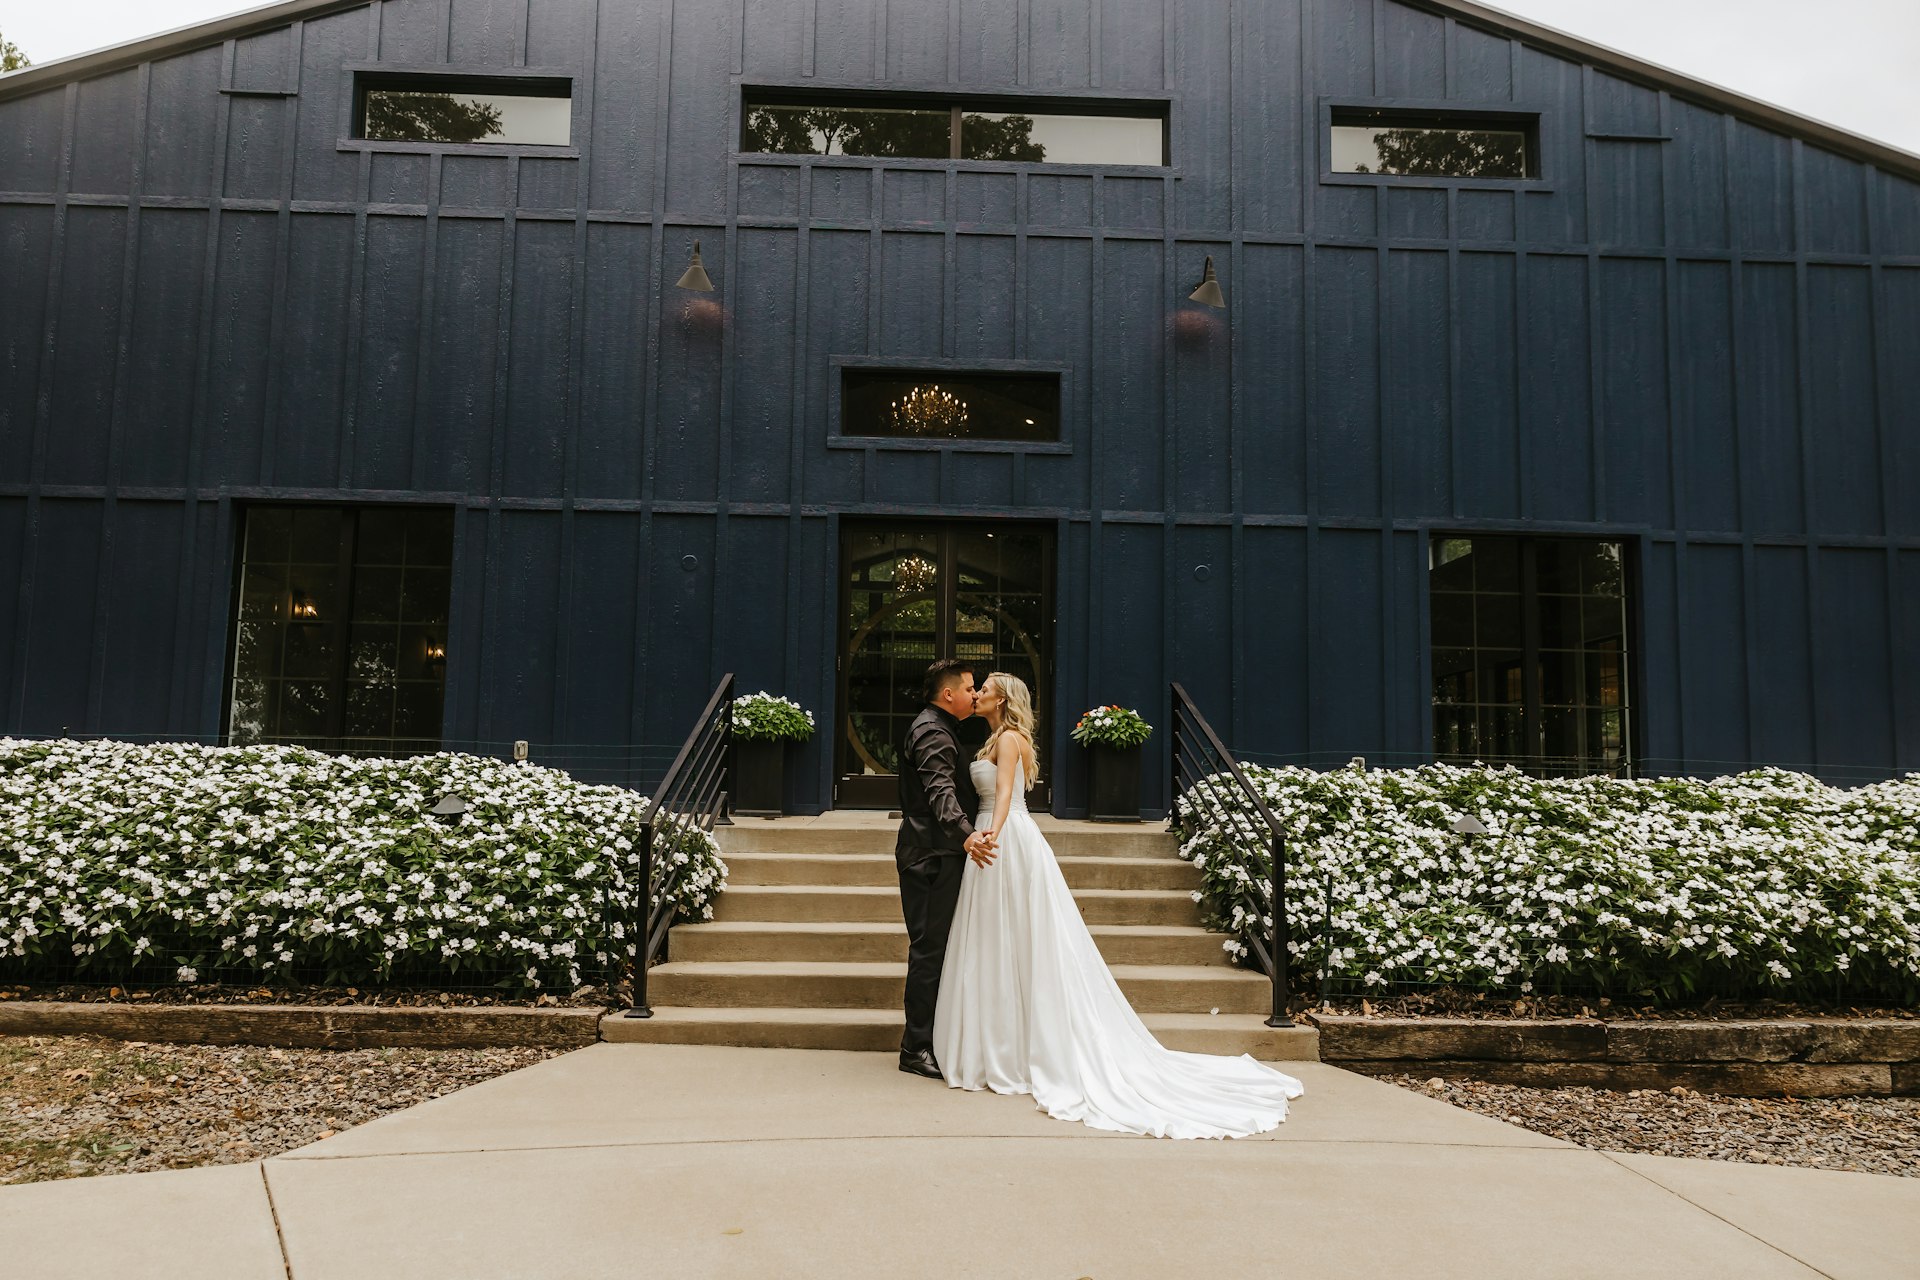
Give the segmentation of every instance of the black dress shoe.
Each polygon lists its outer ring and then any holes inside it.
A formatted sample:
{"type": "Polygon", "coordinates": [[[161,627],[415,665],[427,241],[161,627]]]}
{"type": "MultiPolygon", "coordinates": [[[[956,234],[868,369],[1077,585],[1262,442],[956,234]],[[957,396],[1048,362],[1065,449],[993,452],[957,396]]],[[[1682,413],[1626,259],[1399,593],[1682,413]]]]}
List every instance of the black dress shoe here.
{"type": "Polygon", "coordinates": [[[910,1053],[902,1051],[899,1061],[899,1069],[904,1072],[932,1079],[943,1079],[942,1071],[930,1050],[921,1050],[910,1053]]]}

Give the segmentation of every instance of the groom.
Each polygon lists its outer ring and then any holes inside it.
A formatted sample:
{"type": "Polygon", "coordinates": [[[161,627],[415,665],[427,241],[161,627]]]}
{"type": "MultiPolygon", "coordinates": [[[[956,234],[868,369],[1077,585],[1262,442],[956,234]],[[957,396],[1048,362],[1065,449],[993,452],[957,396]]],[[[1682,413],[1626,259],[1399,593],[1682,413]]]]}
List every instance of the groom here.
{"type": "Polygon", "coordinates": [[[963,759],[958,736],[959,723],[973,714],[977,696],[970,664],[949,657],[929,666],[923,685],[925,706],[913,721],[903,743],[899,780],[902,820],[896,843],[896,861],[909,946],[905,996],[905,1027],[900,1056],[901,1071],[936,1079],[943,1077],[932,1051],[933,1022],[942,968],[962,877],[964,855],[985,866],[994,860],[992,833],[975,831],[971,821],[980,804],[963,759]]]}

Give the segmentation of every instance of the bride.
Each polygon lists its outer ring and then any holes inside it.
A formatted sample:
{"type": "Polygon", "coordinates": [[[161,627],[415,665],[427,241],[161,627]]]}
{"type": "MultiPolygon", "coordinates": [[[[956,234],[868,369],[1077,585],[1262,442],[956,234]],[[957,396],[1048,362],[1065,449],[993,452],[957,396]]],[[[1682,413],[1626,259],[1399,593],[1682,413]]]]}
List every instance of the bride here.
{"type": "Polygon", "coordinates": [[[965,865],[933,1020],[935,1051],[949,1087],[1031,1095],[1048,1115],[1104,1130],[1180,1138],[1245,1136],[1274,1129],[1286,1116],[1288,1100],[1303,1094],[1300,1082],[1244,1055],[1230,1058],[1166,1050],[1135,1014],[1109,971],[1075,904],[1050,847],[1027,810],[1025,795],[1037,773],[1031,695],[1021,679],[996,671],[982,686],[975,709],[989,724],[990,736],[969,769],[984,808],[976,826],[997,840],[994,861],[965,865]]]}

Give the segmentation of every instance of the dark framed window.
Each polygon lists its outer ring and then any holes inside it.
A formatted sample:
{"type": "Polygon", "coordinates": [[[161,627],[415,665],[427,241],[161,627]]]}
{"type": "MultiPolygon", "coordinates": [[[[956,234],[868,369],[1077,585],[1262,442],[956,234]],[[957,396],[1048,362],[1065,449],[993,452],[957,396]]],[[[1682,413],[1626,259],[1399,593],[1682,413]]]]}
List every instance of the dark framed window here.
{"type": "Polygon", "coordinates": [[[1385,109],[1335,108],[1331,114],[1330,171],[1339,174],[1511,180],[1524,180],[1539,177],[1537,116],[1514,114],[1494,116],[1385,109]]]}
{"type": "Polygon", "coordinates": [[[1624,546],[1614,541],[1473,534],[1436,536],[1430,546],[1430,601],[1434,754],[1443,761],[1511,764],[1537,773],[1630,775],[1633,763],[1629,631],[1630,584],[1624,546]]]}
{"type": "Polygon", "coordinates": [[[842,367],[841,373],[841,435],[922,441],[971,441],[1058,442],[1061,429],[1061,375],[1057,372],[1003,372],[842,367]]]}
{"type": "Polygon", "coordinates": [[[572,80],[549,77],[476,77],[364,73],[356,77],[353,136],[371,141],[548,146],[571,146],[572,80]]]}
{"type": "Polygon", "coordinates": [[[1166,104],[1157,102],[1074,101],[1045,103],[878,94],[749,93],[744,98],[742,151],[763,153],[1058,163],[1062,164],[1164,166],[1167,162],[1166,104]]]}
{"type": "Polygon", "coordinates": [[[440,748],[449,610],[453,516],[451,510],[383,507],[253,506],[244,510],[239,577],[235,600],[227,734],[234,745],[264,742],[296,743],[326,750],[401,755],[440,748]]]}

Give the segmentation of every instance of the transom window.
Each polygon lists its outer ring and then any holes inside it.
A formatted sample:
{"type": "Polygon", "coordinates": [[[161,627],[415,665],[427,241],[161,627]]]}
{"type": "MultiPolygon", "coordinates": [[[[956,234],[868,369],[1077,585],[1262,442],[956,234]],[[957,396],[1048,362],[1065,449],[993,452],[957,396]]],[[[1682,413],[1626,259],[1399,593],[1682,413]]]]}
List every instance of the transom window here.
{"type": "Polygon", "coordinates": [[[1629,653],[1627,639],[1628,582],[1622,547],[1618,542],[1487,535],[1436,537],[1429,548],[1434,752],[1442,761],[1511,764],[1537,773],[1629,775],[1631,771],[1629,653]]]}
{"type": "Polygon", "coordinates": [[[1070,111],[1054,104],[1019,104],[982,100],[873,95],[838,96],[750,95],[744,101],[744,151],[788,154],[1156,166],[1166,164],[1166,120],[1163,103],[1074,102],[1070,111]]]}
{"type": "Polygon", "coordinates": [[[452,513],[446,509],[256,506],[245,511],[241,573],[235,608],[228,735],[234,745],[264,742],[296,743],[324,750],[395,754],[437,750],[440,746],[449,614],[452,513]]]}
{"type": "Polygon", "coordinates": [[[1052,442],[1060,439],[1060,374],[1048,372],[1017,373],[847,368],[842,370],[842,435],[936,441],[973,440],[1052,442]]]}
{"type": "Polygon", "coordinates": [[[572,81],[557,78],[412,76],[370,74],[357,77],[354,136],[368,140],[460,144],[567,146],[571,143],[572,81]]]}
{"type": "Polygon", "coordinates": [[[1383,110],[1340,109],[1333,112],[1331,132],[1331,172],[1344,174],[1501,179],[1524,179],[1537,176],[1535,128],[1522,117],[1493,118],[1383,110]]]}

